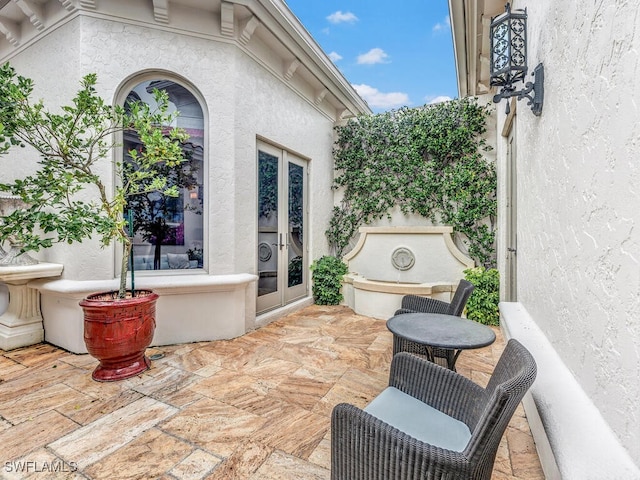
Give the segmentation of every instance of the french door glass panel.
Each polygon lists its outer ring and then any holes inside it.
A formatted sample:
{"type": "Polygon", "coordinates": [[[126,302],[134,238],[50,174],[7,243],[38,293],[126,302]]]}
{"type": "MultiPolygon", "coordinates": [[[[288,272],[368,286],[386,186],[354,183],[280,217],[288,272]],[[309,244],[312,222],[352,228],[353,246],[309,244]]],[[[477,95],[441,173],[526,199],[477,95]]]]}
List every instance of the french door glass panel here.
{"type": "Polygon", "coordinates": [[[279,172],[280,158],[263,151],[258,152],[258,189],[259,193],[258,204],[258,244],[259,282],[258,295],[259,297],[275,293],[278,289],[279,244],[278,240],[279,186],[279,172]]]}
{"type": "Polygon", "coordinates": [[[303,269],[302,267],[304,238],[303,234],[304,224],[304,174],[302,166],[289,162],[288,167],[289,190],[288,195],[288,258],[287,256],[288,264],[287,272],[288,280],[288,287],[294,287],[303,283],[303,269]]]}

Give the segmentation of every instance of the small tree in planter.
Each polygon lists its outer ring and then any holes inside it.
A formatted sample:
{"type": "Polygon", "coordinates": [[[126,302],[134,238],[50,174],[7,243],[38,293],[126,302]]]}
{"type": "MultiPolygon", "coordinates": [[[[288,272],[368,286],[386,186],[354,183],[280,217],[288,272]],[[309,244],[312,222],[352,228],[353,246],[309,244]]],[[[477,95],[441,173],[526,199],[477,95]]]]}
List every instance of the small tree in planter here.
{"type": "MultiPolygon", "coordinates": [[[[96,234],[104,247],[115,241],[122,245],[119,292],[103,294],[98,303],[115,305],[118,313],[138,295],[134,292],[127,299],[126,280],[132,243],[124,210],[129,199],[153,191],[169,196],[178,196],[178,187],[170,185],[162,171],[167,167],[179,169],[184,159],[181,145],[188,137],[183,130],[168,127],[178,113],[168,114],[169,101],[166,92],[154,91],[154,98],[157,105],[153,107],[141,102],[130,103],[126,107],[109,105],[97,95],[95,88],[97,79],[95,74],[86,75],[71,105],[63,106],[60,113],[48,112],[41,101],[31,103],[33,81],[19,76],[8,63],[0,69],[0,154],[18,145],[32,147],[40,156],[38,167],[31,175],[0,186],[0,190],[20,197],[28,206],[3,218],[0,227],[0,242],[11,236],[20,243],[22,251],[36,251],[60,242],[68,243],[79,242],[96,234]],[[135,132],[143,148],[130,151],[128,161],[112,160],[117,182],[113,192],[109,192],[96,170],[116,148],[115,134],[127,130],[135,132]],[[79,194],[86,189],[93,189],[95,200],[86,201],[79,194]]],[[[124,328],[124,336],[150,338],[140,354],[118,353],[119,357],[128,357],[123,361],[137,365],[119,366],[102,359],[111,346],[102,344],[95,347],[89,347],[89,337],[95,337],[101,342],[118,330],[123,330],[124,314],[109,321],[112,331],[99,333],[88,327],[85,314],[85,339],[89,351],[102,362],[93,377],[102,381],[129,377],[149,367],[143,351],[150,344],[155,324],[155,293],[146,292],[151,301],[152,325],[144,335],[139,334],[140,327],[124,328]],[[92,348],[102,351],[94,354],[92,348]]],[[[87,310],[87,298],[81,305],[87,310]]]]}

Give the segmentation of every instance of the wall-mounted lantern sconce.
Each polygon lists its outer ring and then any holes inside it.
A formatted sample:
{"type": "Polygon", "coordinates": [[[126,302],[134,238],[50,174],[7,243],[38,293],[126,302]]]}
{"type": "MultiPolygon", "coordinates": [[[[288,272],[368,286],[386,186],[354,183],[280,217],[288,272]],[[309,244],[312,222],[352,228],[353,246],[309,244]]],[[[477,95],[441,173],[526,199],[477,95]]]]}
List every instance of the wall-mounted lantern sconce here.
{"type": "MultiPolygon", "coordinates": [[[[507,2],[504,13],[492,19],[490,30],[491,52],[490,85],[502,87],[499,93],[493,97],[494,103],[499,103],[503,98],[517,97],[517,101],[526,98],[535,116],[540,116],[542,111],[544,90],[543,86],[544,76],[544,69],[541,62],[533,71],[534,81],[525,83],[524,89],[517,91],[514,84],[524,80],[528,70],[527,61],[527,47],[526,28],[527,14],[526,10],[512,10],[507,2]]],[[[509,103],[507,103],[506,114],[510,111],[509,103]]]]}

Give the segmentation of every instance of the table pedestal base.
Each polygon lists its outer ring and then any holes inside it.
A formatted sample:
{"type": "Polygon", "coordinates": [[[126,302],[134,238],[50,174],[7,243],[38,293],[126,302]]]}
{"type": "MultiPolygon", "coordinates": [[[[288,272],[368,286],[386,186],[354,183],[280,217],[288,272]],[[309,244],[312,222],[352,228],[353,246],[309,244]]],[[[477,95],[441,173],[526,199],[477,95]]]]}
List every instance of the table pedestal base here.
{"type": "Polygon", "coordinates": [[[394,355],[400,352],[408,352],[423,356],[428,360],[439,365],[449,369],[449,370],[456,371],[455,364],[462,350],[455,350],[436,348],[410,341],[398,336],[394,335],[393,340],[393,355],[394,355]]]}

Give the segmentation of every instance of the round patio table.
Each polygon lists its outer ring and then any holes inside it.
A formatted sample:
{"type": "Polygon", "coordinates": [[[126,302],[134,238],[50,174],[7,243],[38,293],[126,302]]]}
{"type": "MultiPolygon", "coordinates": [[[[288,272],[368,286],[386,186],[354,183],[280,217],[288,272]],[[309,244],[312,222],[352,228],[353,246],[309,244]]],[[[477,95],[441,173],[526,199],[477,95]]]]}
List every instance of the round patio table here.
{"type": "Polygon", "coordinates": [[[387,321],[387,327],[393,334],[393,355],[402,351],[408,351],[425,355],[427,359],[435,363],[435,356],[446,358],[447,368],[455,372],[455,363],[462,350],[479,348],[491,345],[496,339],[495,334],[489,327],[467,319],[452,315],[433,313],[407,313],[394,316],[387,321]]]}

